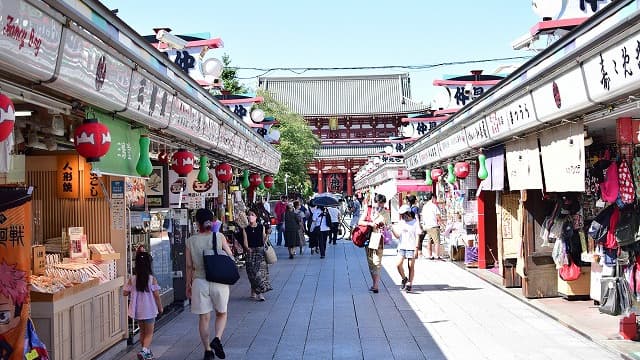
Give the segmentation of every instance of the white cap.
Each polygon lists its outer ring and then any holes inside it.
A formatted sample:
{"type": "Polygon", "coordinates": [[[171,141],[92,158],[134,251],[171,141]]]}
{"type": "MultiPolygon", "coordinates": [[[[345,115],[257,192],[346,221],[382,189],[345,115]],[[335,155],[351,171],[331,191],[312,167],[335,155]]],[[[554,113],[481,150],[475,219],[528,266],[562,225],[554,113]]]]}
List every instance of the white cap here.
{"type": "Polygon", "coordinates": [[[398,210],[400,215],[407,213],[411,211],[411,208],[407,205],[402,205],[398,210]]]}

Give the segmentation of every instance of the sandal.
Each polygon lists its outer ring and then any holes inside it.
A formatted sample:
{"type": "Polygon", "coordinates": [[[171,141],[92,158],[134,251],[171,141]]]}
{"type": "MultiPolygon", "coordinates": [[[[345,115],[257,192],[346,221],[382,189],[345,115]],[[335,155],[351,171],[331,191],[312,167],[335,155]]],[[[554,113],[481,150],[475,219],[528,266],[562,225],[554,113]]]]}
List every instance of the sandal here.
{"type": "Polygon", "coordinates": [[[412,285],[407,285],[405,288],[406,292],[411,292],[412,290],[412,285]]]}
{"type": "Polygon", "coordinates": [[[401,282],[401,289],[405,289],[406,283],[408,282],[408,278],[406,277],[404,277],[401,282]]]}
{"type": "Polygon", "coordinates": [[[379,289],[376,289],[372,287],[368,290],[370,291],[377,294],[378,292],[379,294],[379,289]]]}

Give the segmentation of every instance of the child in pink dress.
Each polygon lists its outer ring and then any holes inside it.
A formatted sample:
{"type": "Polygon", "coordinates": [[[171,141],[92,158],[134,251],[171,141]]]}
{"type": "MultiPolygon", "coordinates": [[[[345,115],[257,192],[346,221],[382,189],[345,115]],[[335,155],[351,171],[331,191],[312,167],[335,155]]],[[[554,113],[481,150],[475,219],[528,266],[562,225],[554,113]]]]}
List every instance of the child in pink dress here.
{"type": "Polygon", "coordinates": [[[129,296],[128,316],[139,322],[140,330],[140,340],[142,348],[138,355],[138,360],[146,360],[154,358],[150,348],[153,335],[156,316],[163,311],[159,293],[160,288],[155,277],[152,274],[152,257],[148,252],[142,251],[137,251],[135,261],[135,275],[128,280],[124,287],[123,296],[129,296]]]}

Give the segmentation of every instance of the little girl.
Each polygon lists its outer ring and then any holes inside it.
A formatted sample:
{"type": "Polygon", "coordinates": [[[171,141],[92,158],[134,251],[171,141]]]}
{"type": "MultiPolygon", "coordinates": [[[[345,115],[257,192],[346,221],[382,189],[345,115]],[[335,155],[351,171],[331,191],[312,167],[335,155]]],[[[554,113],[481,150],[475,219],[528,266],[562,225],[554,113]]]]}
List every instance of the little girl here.
{"type": "Polygon", "coordinates": [[[137,355],[139,360],[145,360],[154,358],[150,348],[154,330],[154,325],[156,316],[163,311],[159,293],[160,288],[155,277],[152,274],[152,257],[148,252],[142,251],[137,251],[135,261],[135,271],[136,275],[132,276],[124,287],[123,296],[130,296],[128,311],[128,316],[139,322],[140,330],[140,338],[142,349],[137,355]]]}

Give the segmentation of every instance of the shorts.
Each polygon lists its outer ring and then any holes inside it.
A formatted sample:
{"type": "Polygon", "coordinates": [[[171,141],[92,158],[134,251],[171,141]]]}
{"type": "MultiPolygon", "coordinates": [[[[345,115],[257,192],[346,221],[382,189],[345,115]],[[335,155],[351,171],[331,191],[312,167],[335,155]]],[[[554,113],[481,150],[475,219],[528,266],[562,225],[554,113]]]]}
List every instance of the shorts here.
{"type": "Polygon", "coordinates": [[[431,242],[435,244],[441,244],[440,229],[439,227],[434,227],[426,230],[427,234],[429,237],[431,242]]]}
{"type": "Polygon", "coordinates": [[[152,318],[148,319],[139,319],[135,321],[138,321],[140,323],[151,324],[155,323],[155,318],[152,318]]]}
{"type": "Polygon", "coordinates": [[[219,313],[226,313],[229,299],[229,285],[205,281],[207,279],[195,278],[192,285],[191,308],[191,312],[195,314],[207,314],[214,310],[219,313]]]}
{"type": "Polygon", "coordinates": [[[381,270],[382,264],[383,249],[369,249],[368,247],[364,249],[366,249],[367,259],[369,270],[372,275],[379,275],[381,270]]]}
{"type": "Polygon", "coordinates": [[[415,250],[412,250],[398,249],[398,256],[400,256],[406,259],[414,259],[415,257],[415,250]]]}

